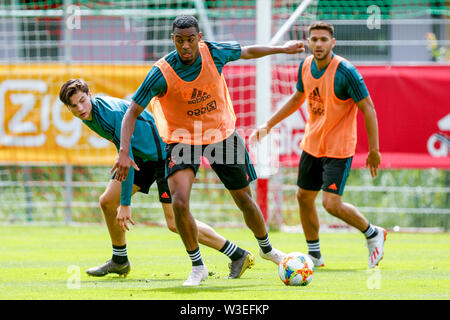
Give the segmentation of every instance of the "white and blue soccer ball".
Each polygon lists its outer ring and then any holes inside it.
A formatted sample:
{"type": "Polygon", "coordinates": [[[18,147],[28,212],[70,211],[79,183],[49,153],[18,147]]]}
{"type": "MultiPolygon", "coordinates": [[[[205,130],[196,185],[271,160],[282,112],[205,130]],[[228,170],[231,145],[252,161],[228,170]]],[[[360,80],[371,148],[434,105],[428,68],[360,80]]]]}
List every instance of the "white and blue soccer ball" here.
{"type": "Polygon", "coordinates": [[[281,280],[285,285],[292,286],[305,286],[309,284],[312,280],[314,271],[314,265],[310,257],[304,253],[298,252],[293,252],[284,256],[278,267],[279,275],[281,280]]]}

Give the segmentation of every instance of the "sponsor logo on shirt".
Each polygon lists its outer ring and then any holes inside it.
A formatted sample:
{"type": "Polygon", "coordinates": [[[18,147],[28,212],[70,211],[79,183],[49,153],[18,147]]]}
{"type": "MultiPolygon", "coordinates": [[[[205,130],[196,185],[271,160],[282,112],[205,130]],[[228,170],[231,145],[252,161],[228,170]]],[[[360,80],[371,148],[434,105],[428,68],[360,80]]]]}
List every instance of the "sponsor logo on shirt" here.
{"type": "Polygon", "coordinates": [[[204,101],[211,98],[211,95],[208,93],[204,91],[194,88],[191,95],[190,99],[188,102],[188,104],[196,104],[204,101]]]}
{"type": "Polygon", "coordinates": [[[199,108],[187,111],[187,115],[190,116],[197,116],[207,113],[205,112],[210,112],[216,110],[217,108],[216,101],[214,100],[210,102],[205,106],[200,108],[199,108]]]}
{"type": "Polygon", "coordinates": [[[322,100],[320,96],[319,89],[316,87],[309,95],[308,100],[309,108],[312,113],[316,115],[323,115],[324,113],[324,105],[322,100]]]}

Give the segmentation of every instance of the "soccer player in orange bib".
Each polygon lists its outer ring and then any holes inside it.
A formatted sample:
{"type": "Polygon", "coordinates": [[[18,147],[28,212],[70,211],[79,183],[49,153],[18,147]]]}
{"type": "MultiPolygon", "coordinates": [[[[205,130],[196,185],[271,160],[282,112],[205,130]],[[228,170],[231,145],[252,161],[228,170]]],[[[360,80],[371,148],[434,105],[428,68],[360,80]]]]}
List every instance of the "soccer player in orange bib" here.
{"type": "Polygon", "coordinates": [[[333,53],[332,49],[335,44],[334,27],[325,22],[318,22],[310,25],[308,43],[312,54],[300,63],[297,89],[290,99],[263,124],[252,133],[249,139],[251,145],[260,140],[277,124],[297,110],[307,98],[308,116],[304,136],[300,145],[303,151],[300,159],[297,183],[298,187],[297,196],[300,212],[300,217],[308,248],[308,252],[317,268],[325,265],[321,254],[319,239],[319,221],[315,204],[315,200],[320,190],[323,190],[323,205],[327,212],[339,218],[362,232],[366,236],[369,253],[368,267],[373,269],[383,257],[386,229],[372,225],[352,204],[342,202],[342,196],[356,148],[357,132],[356,122],[358,109],[362,112],[369,141],[369,151],[366,162],[373,178],[377,175],[377,170],[381,160],[379,145],[377,116],[371,99],[361,76],[353,65],[343,58],[333,53]]]}
{"type": "MultiPolygon", "coordinates": [[[[131,198],[137,192],[148,194],[152,184],[156,181],[159,196],[167,226],[172,232],[177,232],[175,224],[170,191],[165,175],[165,160],[167,156],[165,149],[165,144],[161,139],[155,127],[155,121],[153,115],[145,109],[136,122],[134,133],[130,143],[130,156],[139,166],[139,172],[131,168],[125,181],[119,182],[112,177],[100,199],[100,204],[110,236],[112,244],[112,258],[103,265],[86,270],[87,275],[100,277],[113,273],[125,276],[130,272],[130,262],[128,258],[125,230],[129,230],[127,223],[135,224],[131,217],[131,198]]],[[[130,105],[128,101],[108,96],[93,96],[87,83],[82,79],[70,79],[63,84],[60,90],[60,99],[74,116],[82,120],[85,125],[102,137],[113,142],[117,149],[120,150],[120,136],[122,119],[130,105]]],[[[219,234],[208,225],[196,219],[199,242],[223,253],[231,259],[229,278],[236,278],[241,276],[245,269],[239,268],[246,259],[237,253],[245,251],[219,234]]]]}
{"type": "MultiPolygon", "coordinates": [[[[235,116],[225,80],[222,74],[223,66],[228,62],[240,59],[251,59],[279,53],[295,54],[304,51],[303,43],[299,41],[290,41],[282,46],[256,46],[241,47],[237,42],[225,43],[202,41],[202,34],[199,30],[198,22],[194,17],[185,15],[176,18],[173,23],[172,39],[176,49],[155,63],[144,81],[132,98],[132,102],[122,122],[122,137],[119,155],[113,169],[117,169],[115,178],[120,181],[126,179],[130,166],[137,166],[128,155],[129,143],[136,120],[150,102],[158,130],[167,147],[166,174],[171,194],[176,226],[192,263],[192,271],[183,286],[198,286],[209,274],[203,262],[198,244],[196,223],[190,211],[189,201],[192,185],[200,165],[201,156],[206,157],[212,168],[229,191],[238,207],[243,213],[246,224],[252,231],[259,245],[261,257],[279,264],[284,254],[271,245],[261,211],[252,196],[249,183],[256,179],[256,174],[247,152],[244,142],[235,130],[235,116]]],[[[250,252],[242,250],[236,253],[242,263],[233,267],[238,275],[254,263],[254,257],[250,252]]]]}

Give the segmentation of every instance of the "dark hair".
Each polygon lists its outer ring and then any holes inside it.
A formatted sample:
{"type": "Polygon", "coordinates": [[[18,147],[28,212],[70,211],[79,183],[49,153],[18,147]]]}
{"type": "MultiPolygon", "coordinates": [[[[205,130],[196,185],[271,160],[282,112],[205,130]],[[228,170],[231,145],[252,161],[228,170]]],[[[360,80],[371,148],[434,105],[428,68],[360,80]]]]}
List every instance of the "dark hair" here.
{"type": "Polygon", "coordinates": [[[81,91],[87,94],[89,93],[89,88],[87,83],[82,79],[71,79],[64,83],[60,89],[59,98],[64,104],[70,106],[70,98],[79,91],[81,91]]]}
{"type": "Polygon", "coordinates": [[[326,22],[322,21],[318,21],[310,25],[308,29],[308,35],[310,34],[312,30],[327,30],[330,34],[332,38],[334,35],[334,27],[330,24],[326,22]]]}
{"type": "Polygon", "coordinates": [[[173,31],[177,28],[182,29],[186,29],[191,27],[195,27],[197,32],[199,32],[199,25],[197,20],[195,17],[188,15],[181,15],[176,18],[173,23],[173,31]]]}

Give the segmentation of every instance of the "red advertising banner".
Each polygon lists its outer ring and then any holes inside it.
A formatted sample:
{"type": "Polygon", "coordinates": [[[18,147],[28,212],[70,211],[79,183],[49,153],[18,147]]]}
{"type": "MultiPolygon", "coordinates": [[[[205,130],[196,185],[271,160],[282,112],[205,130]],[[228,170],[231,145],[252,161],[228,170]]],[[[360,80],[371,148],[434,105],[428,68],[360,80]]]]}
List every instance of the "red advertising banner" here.
{"type": "MultiPolygon", "coordinates": [[[[370,93],[376,109],[379,123],[380,147],[383,156],[383,167],[402,168],[450,168],[450,156],[449,152],[450,144],[450,66],[361,66],[357,68],[362,75],[370,93]]],[[[363,153],[368,150],[367,137],[365,133],[363,117],[359,113],[358,124],[358,136],[359,140],[356,152],[363,153]]]]}
{"type": "MultiPolygon", "coordinates": [[[[433,168],[450,169],[450,65],[440,65],[438,66],[356,66],[363,77],[376,109],[379,125],[380,149],[382,156],[381,168],[433,168]]],[[[298,145],[302,138],[307,117],[306,103],[298,111],[279,124],[280,136],[280,166],[297,166],[301,150],[298,145]]],[[[239,120],[239,114],[252,114],[255,105],[238,103],[242,101],[241,92],[234,89],[238,86],[254,84],[255,69],[248,66],[244,76],[237,76],[243,70],[229,66],[224,71],[238,118],[238,126],[246,128],[254,123],[254,117],[249,124],[246,118],[239,120]]],[[[273,111],[280,107],[282,103],[293,91],[297,80],[298,66],[275,67],[272,73],[273,93],[273,111]]],[[[352,166],[357,168],[365,166],[365,161],[368,150],[368,142],[362,113],[358,113],[358,143],[352,166]]],[[[248,99],[255,92],[247,91],[248,99]]]]}

